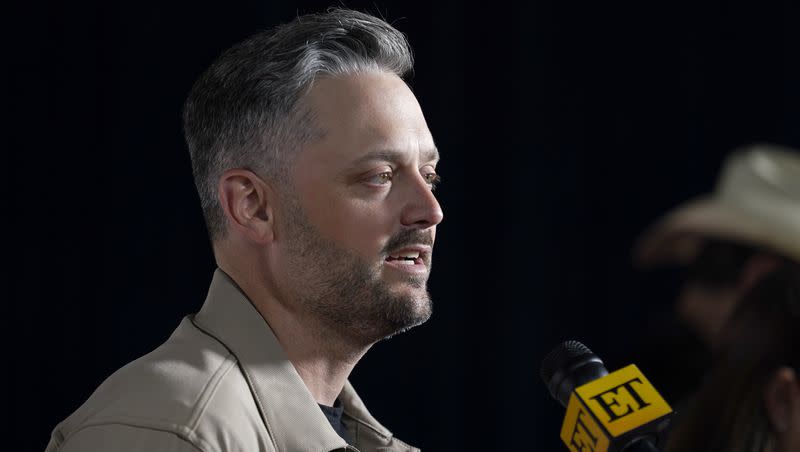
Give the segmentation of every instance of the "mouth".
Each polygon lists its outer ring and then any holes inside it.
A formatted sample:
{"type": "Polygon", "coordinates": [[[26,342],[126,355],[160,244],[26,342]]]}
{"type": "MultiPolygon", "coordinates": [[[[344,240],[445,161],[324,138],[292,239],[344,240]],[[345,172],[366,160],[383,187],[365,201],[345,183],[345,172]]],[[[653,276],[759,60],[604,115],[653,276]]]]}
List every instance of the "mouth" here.
{"type": "Polygon", "coordinates": [[[392,267],[405,271],[414,273],[427,272],[429,259],[431,252],[431,247],[424,245],[412,245],[390,252],[386,258],[385,263],[392,267]]]}

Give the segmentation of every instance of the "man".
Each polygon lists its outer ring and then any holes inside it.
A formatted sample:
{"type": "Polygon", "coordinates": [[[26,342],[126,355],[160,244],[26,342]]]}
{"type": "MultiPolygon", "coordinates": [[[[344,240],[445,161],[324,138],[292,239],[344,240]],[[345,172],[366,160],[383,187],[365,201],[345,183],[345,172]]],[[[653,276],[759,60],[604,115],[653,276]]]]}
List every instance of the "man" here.
{"type": "Polygon", "coordinates": [[[660,381],[673,400],[681,399],[694,391],[710,359],[708,354],[720,344],[720,333],[729,317],[745,294],[768,274],[791,261],[800,261],[800,154],[793,150],[771,145],[757,145],[736,150],[725,162],[714,193],[685,203],[667,214],[641,236],[636,253],[639,263],[648,266],[670,262],[679,264],[684,268],[686,276],[675,306],[678,318],[697,339],[671,331],[667,337],[651,338],[660,342],[658,356],[652,353],[653,343],[641,357],[653,359],[648,364],[656,381],[660,381]]]}
{"type": "Polygon", "coordinates": [[[410,51],[403,35],[383,21],[359,12],[337,9],[324,14],[302,16],[269,32],[258,34],[226,51],[196,82],[185,105],[184,125],[195,178],[218,266],[205,303],[197,315],[187,316],[163,346],[117,371],[72,415],[56,427],[47,451],[242,451],[417,450],[398,440],[370,415],[346,378],[372,344],[423,322],[431,315],[431,301],[426,289],[436,228],[444,215],[432,191],[437,181],[438,152],[416,99],[401,77],[413,68],[410,51]]]}

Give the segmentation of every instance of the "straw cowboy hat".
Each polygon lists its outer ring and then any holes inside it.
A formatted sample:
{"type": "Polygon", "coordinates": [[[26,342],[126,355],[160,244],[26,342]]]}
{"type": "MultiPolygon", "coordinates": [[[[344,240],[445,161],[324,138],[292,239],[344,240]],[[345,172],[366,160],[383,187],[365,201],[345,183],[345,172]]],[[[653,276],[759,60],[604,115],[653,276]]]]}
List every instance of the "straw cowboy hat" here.
{"type": "Polygon", "coordinates": [[[685,264],[695,256],[704,237],[710,237],[751,244],[800,262],[800,153],[794,150],[773,145],[756,145],[734,151],[726,160],[713,193],[690,201],[669,212],[641,236],[635,250],[635,256],[640,263],[645,265],[671,261],[685,264]]]}

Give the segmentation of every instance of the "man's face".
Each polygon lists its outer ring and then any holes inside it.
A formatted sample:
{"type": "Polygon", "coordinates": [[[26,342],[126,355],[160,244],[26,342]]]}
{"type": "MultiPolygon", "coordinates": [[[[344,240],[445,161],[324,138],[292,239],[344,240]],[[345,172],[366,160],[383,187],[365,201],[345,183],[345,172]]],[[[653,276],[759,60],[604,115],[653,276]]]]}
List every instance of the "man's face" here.
{"type": "Polygon", "coordinates": [[[417,101],[403,81],[392,73],[367,73],[337,78],[319,78],[305,99],[305,105],[314,113],[316,125],[323,130],[322,137],[303,147],[293,161],[288,174],[293,188],[285,197],[283,221],[277,220],[276,238],[284,264],[284,295],[291,307],[313,316],[324,325],[356,341],[371,343],[423,322],[431,315],[431,302],[426,286],[431,264],[431,253],[437,225],[443,218],[442,210],[432,192],[436,179],[437,151],[417,101]]]}

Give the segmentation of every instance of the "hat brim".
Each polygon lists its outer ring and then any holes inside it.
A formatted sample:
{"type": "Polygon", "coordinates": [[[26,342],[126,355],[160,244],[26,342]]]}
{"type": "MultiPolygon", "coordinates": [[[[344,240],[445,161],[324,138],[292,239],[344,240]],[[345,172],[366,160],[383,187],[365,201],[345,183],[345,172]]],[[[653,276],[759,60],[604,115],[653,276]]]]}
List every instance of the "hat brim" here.
{"type": "Polygon", "coordinates": [[[725,203],[714,197],[702,197],[691,201],[676,209],[659,220],[641,236],[634,251],[635,259],[639,264],[647,266],[662,263],[686,263],[696,255],[704,238],[724,239],[751,244],[765,248],[786,251],[785,244],[775,242],[780,239],[780,234],[776,234],[769,223],[740,208],[725,203]]]}

